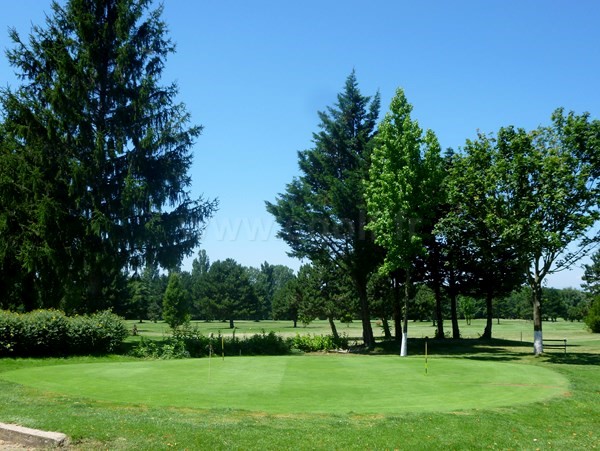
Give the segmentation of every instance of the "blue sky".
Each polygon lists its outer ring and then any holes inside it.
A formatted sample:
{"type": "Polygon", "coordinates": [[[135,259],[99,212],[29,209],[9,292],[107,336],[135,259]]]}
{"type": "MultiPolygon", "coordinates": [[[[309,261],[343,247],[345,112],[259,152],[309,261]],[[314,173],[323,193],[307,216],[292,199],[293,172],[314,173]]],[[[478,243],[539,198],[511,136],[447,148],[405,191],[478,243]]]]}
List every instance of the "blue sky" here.
{"type": "MultiPolygon", "coordinates": [[[[317,112],[333,104],[349,73],[355,68],[362,94],[381,93],[383,115],[397,87],[402,87],[414,107],[413,114],[421,126],[435,131],[443,148],[459,148],[479,130],[491,133],[508,124],[529,129],[548,122],[552,111],[559,106],[578,112],[589,111],[593,117],[600,117],[600,2],[589,0],[565,1],[518,0],[442,1],[299,1],[165,0],[164,17],[178,51],[168,59],[164,82],[177,81],[181,98],[192,115],[193,121],[206,127],[195,147],[195,160],[191,171],[194,196],[219,197],[221,208],[208,225],[202,242],[212,261],[232,257],[244,265],[257,266],[266,261],[298,268],[299,262],[286,257],[287,245],[275,237],[278,228],[264,207],[264,200],[273,201],[297,173],[297,151],[312,147],[312,133],[318,130],[317,112]]],[[[21,0],[3,3],[0,18],[0,48],[8,48],[7,28],[14,27],[25,37],[33,24],[41,24],[49,10],[50,0],[21,0]]],[[[550,278],[549,285],[559,287],[580,286],[580,268],[550,278]]],[[[0,60],[0,85],[16,83],[4,58],[0,60]]]]}

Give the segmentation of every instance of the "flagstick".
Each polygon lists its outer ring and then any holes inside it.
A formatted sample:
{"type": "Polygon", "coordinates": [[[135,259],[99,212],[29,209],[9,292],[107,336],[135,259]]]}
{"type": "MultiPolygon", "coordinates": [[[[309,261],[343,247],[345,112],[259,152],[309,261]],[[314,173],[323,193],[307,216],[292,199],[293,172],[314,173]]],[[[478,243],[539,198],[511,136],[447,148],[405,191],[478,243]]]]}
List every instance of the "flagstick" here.
{"type": "Polygon", "coordinates": [[[211,372],[211,360],[212,350],[212,346],[209,346],[209,353],[208,370],[208,381],[210,384],[211,372]]]}

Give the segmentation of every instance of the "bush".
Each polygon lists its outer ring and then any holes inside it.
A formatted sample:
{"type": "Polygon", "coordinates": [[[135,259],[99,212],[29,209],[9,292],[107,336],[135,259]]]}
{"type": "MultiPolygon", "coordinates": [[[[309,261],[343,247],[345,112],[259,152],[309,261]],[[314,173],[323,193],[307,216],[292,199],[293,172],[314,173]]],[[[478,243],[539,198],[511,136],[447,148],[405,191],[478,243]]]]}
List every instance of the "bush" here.
{"type": "Polygon", "coordinates": [[[593,300],[593,302],[589,309],[589,310],[584,320],[587,326],[591,332],[596,333],[600,333],[600,299],[593,300]]]}
{"type": "Polygon", "coordinates": [[[69,354],[76,355],[91,353],[91,354],[102,353],[112,353],[117,351],[123,341],[129,334],[127,327],[121,318],[109,311],[105,311],[86,316],[77,316],[70,318],[69,337],[69,354]]]}
{"type": "Polygon", "coordinates": [[[291,340],[285,340],[273,332],[257,334],[249,337],[238,338],[234,336],[230,337],[224,337],[220,333],[216,336],[212,335],[208,337],[202,334],[197,327],[186,326],[173,331],[173,335],[162,342],[155,342],[143,340],[130,352],[133,356],[145,358],[162,358],[206,357],[211,353],[215,355],[237,356],[242,355],[282,355],[289,354],[291,350],[291,340]]]}
{"type": "Polygon", "coordinates": [[[306,352],[311,352],[326,351],[334,349],[348,349],[348,339],[346,335],[342,336],[337,339],[330,335],[313,335],[315,336],[307,335],[300,336],[298,333],[292,340],[291,346],[296,349],[306,352]]]}
{"type": "Polygon", "coordinates": [[[125,324],[120,317],[108,311],[98,313],[88,316],[67,317],[62,312],[54,310],[39,310],[23,314],[4,311],[0,311],[0,356],[19,356],[23,357],[34,356],[57,356],[112,353],[116,351],[128,334],[125,324]]]}
{"type": "Polygon", "coordinates": [[[181,340],[171,338],[162,342],[158,342],[150,340],[146,340],[142,337],[140,343],[132,350],[131,355],[141,358],[158,359],[166,359],[189,358],[190,354],[185,347],[185,343],[181,340]]]}

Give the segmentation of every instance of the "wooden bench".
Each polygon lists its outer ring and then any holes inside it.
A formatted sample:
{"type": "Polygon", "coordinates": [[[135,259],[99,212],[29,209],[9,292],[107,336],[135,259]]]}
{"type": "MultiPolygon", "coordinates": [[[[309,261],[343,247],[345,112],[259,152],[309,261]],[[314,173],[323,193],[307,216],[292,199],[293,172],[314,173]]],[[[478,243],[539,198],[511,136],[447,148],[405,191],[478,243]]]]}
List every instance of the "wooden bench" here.
{"type": "Polygon", "coordinates": [[[546,348],[557,349],[564,349],[564,352],[566,355],[567,351],[567,339],[565,338],[563,339],[543,339],[543,345],[544,351],[546,348]]]}

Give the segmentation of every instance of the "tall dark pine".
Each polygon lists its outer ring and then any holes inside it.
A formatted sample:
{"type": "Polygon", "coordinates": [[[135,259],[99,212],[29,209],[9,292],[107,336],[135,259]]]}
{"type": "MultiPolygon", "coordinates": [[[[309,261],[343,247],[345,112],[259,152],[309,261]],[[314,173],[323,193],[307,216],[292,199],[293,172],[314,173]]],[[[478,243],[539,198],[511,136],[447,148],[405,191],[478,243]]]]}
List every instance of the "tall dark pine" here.
{"type": "Polygon", "coordinates": [[[267,202],[267,210],[274,215],[281,228],[279,234],[291,247],[294,256],[325,264],[336,263],[350,275],[356,287],[359,297],[364,341],[367,346],[374,344],[367,294],[367,283],[369,275],[378,264],[377,251],[371,232],[365,230],[367,218],[364,194],[364,181],[368,176],[372,145],[371,140],[374,134],[380,105],[379,94],[372,98],[361,95],[354,71],[347,79],[343,92],[338,95],[336,104],[325,112],[319,112],[321,130],[313,135],[314,148],[299,152],[300,177],[294,179],[273,203],[267,202]]]}
{"type": "MultiPolygon", "coordinates": [[[[192,159],[191,149],[202,127],[189,125],[190,117],[183,104],[176,103],[177,86],[159,84],[167,56],[175,50],[161,16],[161,8],[151,10],[151,0],[69,0],[64,7],[55,2],[44,27],[34,26],[28,42],[23,41],[14,29],[10,34],[15,46],[6,55],[24,83],[15,91],[7,90],[2,93],[5,132],[12,137],[11,147],[3,156],[23,161],[21,183],[12,200],[29,206],[26,223],[11,232],[23,251],[14,257],[38,292],[55,280],[60,280],[60,287],[44,291],[46,303],[65,303],[80,311],[108,308],[111,289],[126,270],[157,264],[169,268],[177,266],[184,255],[188,255],[198,243],[203,224],[216,206],[216,202],[191,198],[188,190],[191,182],[188,172],[192,159]]],[[[3,198],[11,190],[2,190],[3,198]]]]}

